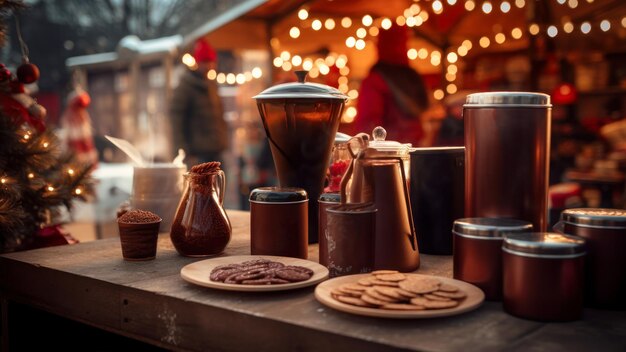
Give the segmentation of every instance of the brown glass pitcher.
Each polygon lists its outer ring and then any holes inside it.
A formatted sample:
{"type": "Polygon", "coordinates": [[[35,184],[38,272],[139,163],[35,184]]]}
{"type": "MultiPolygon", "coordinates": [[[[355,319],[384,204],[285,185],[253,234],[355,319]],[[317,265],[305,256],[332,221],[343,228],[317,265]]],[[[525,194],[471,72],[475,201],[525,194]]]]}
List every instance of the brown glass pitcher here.
{"type": "Polygon", "coordinates": [[[225,187],[225,176],[223,170],[216,170],[214,173],[200,174],[189,172],[184,175],[185,183],[184,191],[176,212],[170,235],[172,242],[177,251],[182,255],[194,257],[200,257],[221,254],[230,240],[232,231],[230,222],[226,213],[223,208],[223,202],[225,187]]]}
{"type": "Polygon", "coordinates": [[[362,203],[373,202],[378,210],[376,214],[375,256],[375,269],[392,269],[407,272],[416,270],[419,266],[420,260],[412,216],[404,159],[402,155],[404,150],[397,149],[373,147],[363,135],[358,135],[349,142],[349,148],[353,159],[342,181],[342,188],[341,201],[348,203],[362,203]]]}

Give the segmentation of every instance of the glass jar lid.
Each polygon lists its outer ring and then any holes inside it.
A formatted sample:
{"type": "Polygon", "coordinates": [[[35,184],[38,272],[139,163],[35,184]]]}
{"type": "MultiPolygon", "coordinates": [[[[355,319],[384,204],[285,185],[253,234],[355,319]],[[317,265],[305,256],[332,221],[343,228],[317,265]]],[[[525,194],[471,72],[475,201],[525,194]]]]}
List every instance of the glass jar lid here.
{"type": "Polygon", "coordinates": [[[371,149],[374,149],[379,152],[383,152],[386,154],[407,155],[409,152],[412,145],[409,143],[402,143],[395,141],[386,140],[387,132],[382,126],[378,126],[373,129],[372,134],[372,140],[369,140],[367,147],[371,149]]]}
{"type": "Polygon", "coordinates": [[[253,190],[252,191],[249,198],[250,202],[257,203],[294,203],[307,201],[308,197],[307,193],[304,189],[292,187],[261,187],[253,190]]]}
{"type": "Polygon", "coordinates": [[[298,78],[298,82],[287,83],[281,84],[268,88],[252,98],[259,100],[272,99],[288,99],[292,98],[305,99],[331,99],[347,101],[348,97],[337,89],[326,85],[306,82],[307,71],[294,71],[298,78]]]}
{"type": "Polygon", "coordinates": [[[466,98],[466,103],[463,108],[490,107],[537,107],[542,108],[551,107],[550,96],[542,93],[526,92],[486,92],[484,93],[479,93],[469,94],[466,98]]]}
{"type": "Polygon", "coordinates": [[[576,208],[572,209],[566,209],[561,214],[561,220],[566,223],[584,227],[591,227],[617,229],[626,229],[626,210],[620,209],[592,208],[576,208]]]}
{"type": "Polygon", "coordinates": [[[453,232],[457,235],[464,237],[482,239],[490,239],[501,240],[506,233],[511,233],[528,232],[532,231],[532,224],[526,221],[514,219],[500,218],[462,218],[453,222],[453,232]]]}
{"type": "Polygon", "coordinates": [[[534,233],[519,233],[506,235],[503,244],[503,250],[510,253],[525,256],[551,258],[562,258],[583,256],[586,252],[585,243],[584,239],[576,236],[564,235],[556,233],[542,232],[536,232],[534,233]]]}

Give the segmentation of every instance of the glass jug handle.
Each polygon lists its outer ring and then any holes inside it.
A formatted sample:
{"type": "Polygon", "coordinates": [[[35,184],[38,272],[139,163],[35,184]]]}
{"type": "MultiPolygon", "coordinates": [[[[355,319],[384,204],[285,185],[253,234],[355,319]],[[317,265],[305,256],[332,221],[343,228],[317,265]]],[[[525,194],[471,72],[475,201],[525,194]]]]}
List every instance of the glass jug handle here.
{"type": "Polygon", "coordinates": [[[410,202],[408,186],[404,168],[404,164],[402,158],[393,158],[399,160],[400,170],[402,180],[406,206],[408,213],[408,217],[410,226],[411,234],[411,245],[415,251],[418,251],[416,234],[412,212],[411,202],[410,202]]]}
{"type": "Polygon", "coordinates": [[[216,179],[217,187],[218,197],[220,205],[223,206],[224,197],[225,191],[225,174],[223,170],[218,170],[216,174],[215,181],[216,179]]]}

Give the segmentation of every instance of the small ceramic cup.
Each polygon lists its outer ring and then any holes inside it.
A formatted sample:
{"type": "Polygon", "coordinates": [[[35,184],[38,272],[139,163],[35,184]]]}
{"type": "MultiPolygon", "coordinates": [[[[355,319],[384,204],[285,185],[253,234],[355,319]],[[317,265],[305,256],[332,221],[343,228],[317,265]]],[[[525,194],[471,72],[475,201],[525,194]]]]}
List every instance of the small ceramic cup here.
{"type": "Polygon", "coordinates": [[[154,259],[156,256],[157,243],[159,230],[162,219],[146,222],[134,222],[126,221],[123,216],[118,219],[118,224],[123,257],[126,261],[141,261],[154,259]]]}

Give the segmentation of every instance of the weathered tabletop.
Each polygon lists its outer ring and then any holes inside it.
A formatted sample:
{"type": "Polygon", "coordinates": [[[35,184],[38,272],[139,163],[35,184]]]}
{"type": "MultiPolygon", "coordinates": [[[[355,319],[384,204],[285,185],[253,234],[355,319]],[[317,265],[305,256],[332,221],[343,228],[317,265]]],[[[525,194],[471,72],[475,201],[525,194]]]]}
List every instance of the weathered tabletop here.
{"type": "MultiPolygon", "coordinates": [[[[167,234],[160,234],[157,259],[146,262],[123,262],[118,238],[9,254],[0,256],[0,292],[3,298],[18,301],[90,325],[170,349],[195,350],[338,350],[347,351],[418,350],[423,351],[466,350],[548,351],[561,350],[626,351],[626,312],[585,310],[584,320],[568,323],[541,323],[516,318],[504,313],[499,303],[486,302],[476,311],[454,317],[418,320],[391,320],[354,316],[327,308],[315,300],[312,287],[292,291],[259,293],[243,293],[214,290],[193,285],[182,280],[179,273],[182,266],[201,259],[181,257],[174,249],[167,234]]],[[[233,238],[224,255],[249,254],[249,212],[228,211],[233,227],[233,238]]],[[[451,277],[451,258],[446,256],[423,256],[420,273],[451,277]]],[[[309,248],[309,259],[317,260],[317,244],[309,248]]]]}

